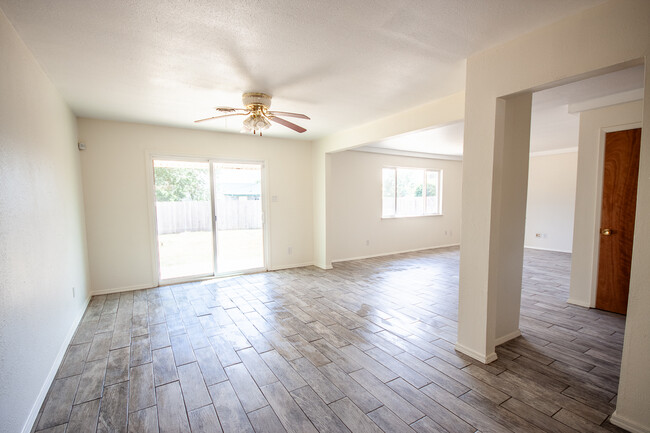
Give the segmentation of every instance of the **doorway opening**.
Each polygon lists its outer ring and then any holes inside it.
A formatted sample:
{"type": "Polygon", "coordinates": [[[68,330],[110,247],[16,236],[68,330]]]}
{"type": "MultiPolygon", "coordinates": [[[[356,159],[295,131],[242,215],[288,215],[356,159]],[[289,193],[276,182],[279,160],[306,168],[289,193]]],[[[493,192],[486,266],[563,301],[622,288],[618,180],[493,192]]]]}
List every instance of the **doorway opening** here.
{"type": "MultiPolygon", "coordinates": [[[[637,65],[562,85],[534,92],[531,114],[530,157],[525,238],[525,247],[571,254],[571,261],[568,303],[591,308],[596,307],[597,287],[603,274],[601,243],[603,236],[600,229],[607,228],[605,209],[610,209],[617,215],[624,206],[603,201],[606,153],[605,139],[606,133],[637,128],[641,117],[644,81],[644,65],[637,65]]],[[[610,259],[607,268],[619,267],[610,259]]],[[[618,260],[620,253],[613,257],[608,258],[618,260]]],[[[636,201],[627,196],[626,201],[636,201]]]]}
{"type": "MultiPolygon", "coordinates": [[[[521,304],[517,306],[519,323],[522,337],[509,339],[496,349],[499,357],[506,358],[514,352],[518,359],[544,359],[549,371],[571,369],[575,371],[582,370],[580,383],[570,385],[561,392],[611,415],[615,408],[621,367],[624,334],[631,329],[633,317],[596,310],[595,286],[602,273],[599,262],[605,252],[602,241],[612,241],[618,226],[606,220],[606,210],[622,214],[624,221],[633,223],[634,210],[626,210],[624,205],[612,202],[607,194],[607,148],[609,144],[606,134],[613,131],[624,131],[623,136],[639,126],[642,120],[645,72],[643,65],[597,76],[536,92],[527,108],[531,111],[530,144],[531,154],[528,159],[520,152],[504,175],[523,174],[519,167],[528,165],[528,194],[516,196],[527,201],[528,213],[525,222],[525,246],[521,304]],[[544,129],[535,124],[545,117],[548,121],[544,129]],[[580,388],[586,392],[579,396],[574,391],[580,388]],[[569,134],[560,135],[561,130],[568,130],[569,134]]],[[[639,177],[627,155],[613,163],[623,169],[615,174],[623,182],[626,193],[632,179],[639,177]]],[[[521,138],[527,120],[523,114],[511,124],[501,125],[500,136],[521,138]]],[[[522,140],[502,141],[510,146],[509,150],[521,150],[526,143],[522,140]]],[[[507,110],[533,90],[513,96],[506,106],[507,110]]],[[[497,308],[507,309],[514,305],[499,298],[497,308]]],[[[623,197],[626,204],[634,204],[637,200],[630,195],[623,197]]],[[[618,247],[612,247],[615,253],[629,261],[631,254],[619,254],[618,247]]],[[[506,257],[511,251],[497,251],[498,257],[506,257]]],[[[623,279],[609,276],[610,281],[623,279]]],[[[614,188],[614,195],[623,196],[614,188]]],[[[629,279],[623,283],[627,290],[629,279]]]]}
{"type": "Polygon", "coordinates": [[[153,168],[159,281],[165,283],[185,281],[209,277],[261,271],[265,270],[263,186],[263,164],[252,162],[229,162],[214,160],[201,161],[177,159],[153,158],[153,168]]]}

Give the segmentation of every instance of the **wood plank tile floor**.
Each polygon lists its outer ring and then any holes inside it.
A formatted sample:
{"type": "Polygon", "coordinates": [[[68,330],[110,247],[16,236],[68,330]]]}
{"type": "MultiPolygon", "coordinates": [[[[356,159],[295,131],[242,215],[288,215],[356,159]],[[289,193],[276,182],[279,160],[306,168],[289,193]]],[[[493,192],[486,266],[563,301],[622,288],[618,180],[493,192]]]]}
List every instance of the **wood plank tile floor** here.
{"type": "Polygon", "coordinates": [[[332,271],[308,267],[93,297],[72,341],[32,431],[63,432],[301,432],[592,432],[623,431],[608,423],[615,406],[624,326],[624,316],[567,305],[570,262],[569,254],[526,250],[520,327],[524,335],[497,348],[499,359],[486,366],[454,351],[457,323],[458,273],[459,249],[446,248],[336,264],[332,271]]]}

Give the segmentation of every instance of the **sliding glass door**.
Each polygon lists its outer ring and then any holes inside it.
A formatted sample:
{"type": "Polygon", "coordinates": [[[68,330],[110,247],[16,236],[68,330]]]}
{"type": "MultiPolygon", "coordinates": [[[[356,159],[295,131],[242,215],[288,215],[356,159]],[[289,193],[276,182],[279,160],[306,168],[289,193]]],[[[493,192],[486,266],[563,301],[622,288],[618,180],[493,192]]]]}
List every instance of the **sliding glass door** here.
{"type": "Polygon", "coordinates": [[[213,161],[193,161],[153,159],[159,274],[160,281],[181,281],[210,276],[265,270],[262,186],[262,163],[236,163],[213,161]]]}
{"type": "Polygon", "coordinates": [[[160,279],[164,280],[193,277],[214,275],[214,250],[211,199],[210,167],[208,162],[154,160],[154,176],[160,279]]]}
{"type": "Polygon", "coordinates": [[[264,268],[263,227],[263,219],[261,193],[261,164],[221,163],[213,163],[214,177],[217,251],[217,272],[222,273],[227,273],[264,268]]]}

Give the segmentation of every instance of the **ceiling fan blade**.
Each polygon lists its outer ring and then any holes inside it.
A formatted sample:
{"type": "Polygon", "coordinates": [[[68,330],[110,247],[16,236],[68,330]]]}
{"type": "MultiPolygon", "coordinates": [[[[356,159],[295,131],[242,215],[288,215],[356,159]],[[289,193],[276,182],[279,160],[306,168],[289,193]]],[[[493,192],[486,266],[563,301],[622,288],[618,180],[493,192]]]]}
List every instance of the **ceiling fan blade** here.
{"type": "Polygon", "coordinates": [[[299,133],[302,133],[306,131],[306,129],[300,126],[286,120],[279,117],[273,116],[269,116],[268,118],[272,121],[276,123],[280,124],[293,130],[299,133]]]}
{"type": "Polygon", "coordinates": [[[249,110],[244,108],[240,108],[224,107],[215,107],[216,110],[220,112],[222,112],[233,113],[237,111],[248,112],[249,110]]]}
{"type": "Polygon", "coordinates": [[[249,113],[247,112],[245,113],[234,113],[216,116],[202,119],[196,120],[193,122],[196,123],[202,122],[204,121],[222,118],[229,117],[229,116],[246,115],[249,113]]]}
{"type": "Polygon", "coordinates": [[[304,114],[287,112],[277,111],[270,111],[267,113],[271,116],[274,116],[279,115],[289,117],[294,117],[303,119],[310,120],[310,118],[304,114]]]}

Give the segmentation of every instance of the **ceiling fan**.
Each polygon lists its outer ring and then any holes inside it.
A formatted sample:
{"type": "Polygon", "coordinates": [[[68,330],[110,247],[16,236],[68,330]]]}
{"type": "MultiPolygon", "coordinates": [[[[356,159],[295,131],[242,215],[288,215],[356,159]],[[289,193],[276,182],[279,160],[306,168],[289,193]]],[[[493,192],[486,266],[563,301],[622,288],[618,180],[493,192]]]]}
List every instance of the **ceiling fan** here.
{"type": "Polygon", "coordinates": [[[247,108],[216,107],[217,111],[225,114],[193,121],[197,123],[205,121],[233,116],[247,116],[243,122],[243,131],[257,133],[262,137],[262,131],[267,129],[271,126],[271,122],[277,123],[293,130],[299,133],[304,133],[306,129],[278,116],[292,117],[309,120],[311,119],[303,114],[278,111],[269,111],[272,97],[263,93],[250,92],[242,94],[243,105],[247,108]]]}

